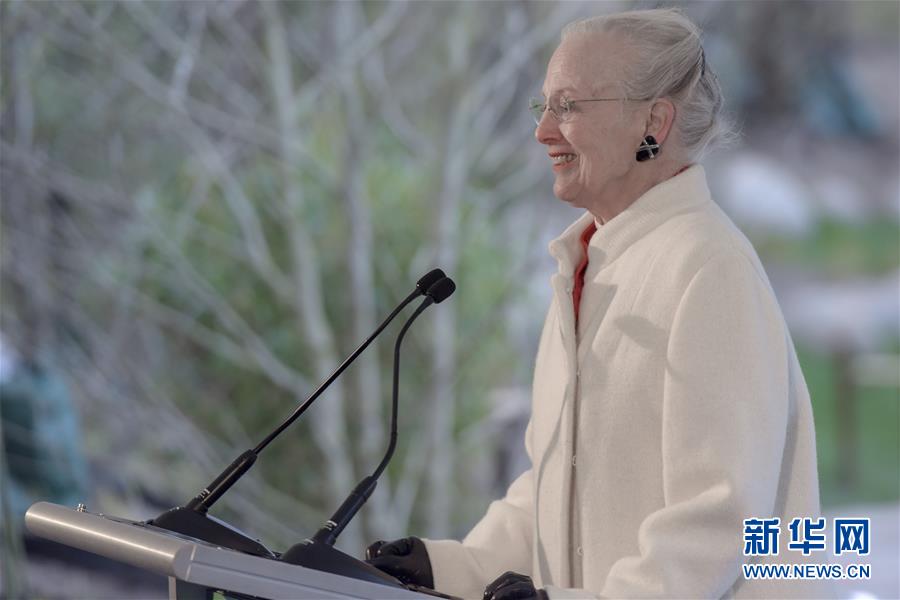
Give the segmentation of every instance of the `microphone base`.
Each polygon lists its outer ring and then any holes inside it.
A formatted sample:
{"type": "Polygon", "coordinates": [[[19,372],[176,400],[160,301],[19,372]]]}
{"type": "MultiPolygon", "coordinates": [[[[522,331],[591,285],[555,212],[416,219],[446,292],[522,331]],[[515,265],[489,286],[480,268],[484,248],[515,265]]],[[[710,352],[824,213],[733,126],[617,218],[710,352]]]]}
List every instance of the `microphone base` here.
{"type": "Polygon", "coordinates": [[[308,539],[293,546],[280,556],[280,560],[284,562],[359,580],[395,587],[406,588],[404,584],[395,578],[372,566],[340,551],[331,546],[313,541],[308,539]]]}
{"type": "Polygon", "coordinates": [[[250,537],[233,526],[221,520],[185,507],[175,507],[150,520],[147,524],[226,548],[265,558],[275,558],[274,554],[258,541],[250,537]]]}

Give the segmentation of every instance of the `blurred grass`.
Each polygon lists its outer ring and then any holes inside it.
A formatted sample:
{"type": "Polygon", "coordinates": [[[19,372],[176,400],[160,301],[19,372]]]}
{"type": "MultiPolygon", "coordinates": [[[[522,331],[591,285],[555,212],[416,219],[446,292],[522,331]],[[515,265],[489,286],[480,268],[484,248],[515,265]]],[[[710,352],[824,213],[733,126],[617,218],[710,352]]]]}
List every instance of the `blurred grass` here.
{"type": "Polygon", "coordinates": [[[809,237],[777,236],[754,240],[760,256],[777,263],[787,263],[793,266],[808,268],[829,277],[857,277],[863,275],[881,275],[898,267],[898,249],[900,245],[900,231],[894,218],[882,218],[854,224],[830,220],[822,220],[809,237]]]}
{"type": "Polygon", "coordinates": [[[892,387],[858,386],[856,390],[855,414],[857,419],[858,459],[855,467],[856,481],[852,487],[843,487],[838,479],[838,436],[846,434],[845,427],[838,424],[836,408],[837,398],[834,380],[835,367],[833,358],[799,346],[798,354],[812,399],[816,428],[819,472],[822,506],[831,506],[858,503],[891,502],[900,499],[900,412],[900,389],[892,387]]]}

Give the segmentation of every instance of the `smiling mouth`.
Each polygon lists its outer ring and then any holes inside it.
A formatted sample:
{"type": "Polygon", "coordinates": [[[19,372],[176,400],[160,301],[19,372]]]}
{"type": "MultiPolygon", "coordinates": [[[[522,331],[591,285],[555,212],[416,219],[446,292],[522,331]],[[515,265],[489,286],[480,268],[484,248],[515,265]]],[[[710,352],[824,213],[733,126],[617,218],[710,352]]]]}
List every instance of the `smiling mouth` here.
{"type": "Polygon", "coordinates": [[[568,163],[573,161],[577,156],[574,154],[560,153],[562,154],[551,154],[549,155],[554,165],[559,165],[568,163]]]}

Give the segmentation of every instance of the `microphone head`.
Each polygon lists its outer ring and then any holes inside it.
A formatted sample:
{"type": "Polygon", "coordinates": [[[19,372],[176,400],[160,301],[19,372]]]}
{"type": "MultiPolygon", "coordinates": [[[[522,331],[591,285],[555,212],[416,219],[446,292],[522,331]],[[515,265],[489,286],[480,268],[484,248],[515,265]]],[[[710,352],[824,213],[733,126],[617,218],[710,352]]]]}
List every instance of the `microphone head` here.
{"type": "Polygon", "coordinates": [[[436,305],[450,296],[455,292],[456,286],[452,279],[445,277],[433,284],[424,294],[430,297],[436,305]]]}
{"type": "Polygon", "coordinates": [[[416,285],[416,289],[420,295],[425,295],[433,285],[446,277],[445,273],[440,268],[434,269],[417,281],[416,285]]]}

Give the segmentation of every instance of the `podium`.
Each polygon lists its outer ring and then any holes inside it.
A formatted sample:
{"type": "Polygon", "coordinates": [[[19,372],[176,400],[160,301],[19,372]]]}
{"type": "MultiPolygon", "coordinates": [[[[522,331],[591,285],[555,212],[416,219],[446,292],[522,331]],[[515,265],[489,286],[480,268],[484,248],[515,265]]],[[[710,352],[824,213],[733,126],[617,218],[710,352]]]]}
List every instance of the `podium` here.
{"type": "Polygon", "coordinates": [[[434,599],[434,595],[353,579],[230,550],[142,523],[69,508],[46,502],[38,502],[29,508],[25,516],[25,527],[34,535],[169,577],[169,600],[197,600],[211,598],[214,592],[221,592],[226,598],[301,599],[434,599]]]}

